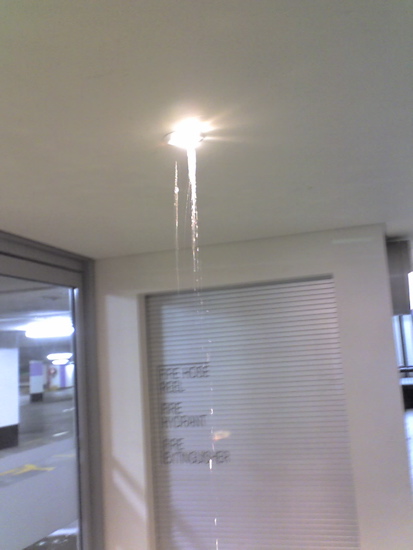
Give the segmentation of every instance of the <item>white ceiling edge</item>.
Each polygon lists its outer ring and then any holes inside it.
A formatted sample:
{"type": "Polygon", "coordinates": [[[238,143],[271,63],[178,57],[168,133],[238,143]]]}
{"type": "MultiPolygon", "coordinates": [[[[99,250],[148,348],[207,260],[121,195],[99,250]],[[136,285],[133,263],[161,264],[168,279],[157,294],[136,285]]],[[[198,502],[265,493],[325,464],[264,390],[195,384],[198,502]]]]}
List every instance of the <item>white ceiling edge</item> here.
{"type": "Polygon", "coordinates": [[[189,246],[188,218],[185,214],[186,190],[185,155],[164,145],[164,137],[181,117],[197,115],[211,123],[211,134],[198,150],[198,183],[200,242],[202,246],[349,227],[385,223],[389,235],[413,236],[412,88],[413,14],[407,3],[365,0],[294,2],[287,0],[222,0],[218,3],[183,0],[153,2],[125,0],[120,11],[111,1],[96,5],[68,0],[37,3],[25,0],[5,5],[0,25],[0,77],[3,84],[0,136],[0,229],[88,257],[103,258],[174,249],[175,226],[173,189],[175,165],[178,161],[181,190],[180,247],[189,246]]]}

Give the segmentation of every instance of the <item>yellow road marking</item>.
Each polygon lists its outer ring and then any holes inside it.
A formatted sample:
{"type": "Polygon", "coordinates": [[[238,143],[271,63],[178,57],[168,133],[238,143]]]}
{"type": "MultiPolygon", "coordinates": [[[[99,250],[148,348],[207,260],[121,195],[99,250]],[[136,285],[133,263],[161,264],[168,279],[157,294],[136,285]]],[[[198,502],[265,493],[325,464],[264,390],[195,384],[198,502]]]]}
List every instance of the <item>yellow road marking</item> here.
{"type": "Polygon", "coordinates": [[[32,471],[51,471],[55,469],[55,467],[39,467],[35,465],[31,464],[26,464],[26,465],[16,468],[0,473],[0,476],[10,475],[14,475],[12,476],[23,474],[32,471]]]}

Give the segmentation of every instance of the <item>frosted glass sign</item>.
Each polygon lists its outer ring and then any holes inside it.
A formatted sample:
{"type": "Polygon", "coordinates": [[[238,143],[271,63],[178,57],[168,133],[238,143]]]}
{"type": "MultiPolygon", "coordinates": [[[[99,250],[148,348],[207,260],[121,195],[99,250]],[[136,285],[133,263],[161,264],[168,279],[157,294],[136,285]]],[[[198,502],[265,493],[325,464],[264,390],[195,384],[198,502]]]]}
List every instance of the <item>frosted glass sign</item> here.
{"type": "Polygon", "coordinates": [[[316,548],[354,550],[359,548],[348,438],[333,280],[323,279],[250,287],[147,297],[147,313],[156,521],[158,550],[207,549],[220,550],[259,549],[308,550],[316,548]]]}
{"type": "Polygon", "coordinates": [[[188,395],[208,395],[210,388],[210,365],[206,363],[191,363],[185,364],[159,367],[159,390],[162,398],[161,407],[161,423],[163,430],[162,451],[162,462],[166,464],[208,464],[211,468],[214,463],[221,464],[230,460],[230,451],[221,449],[217,451],[213,442],[218,439],[216,434],[211,433],[212,422],[209,417],[213,415],[213,410],[200,401],[200,404],[194,403],[188,395]],[[191,444],[199,446],[204,444],[204,448],[190,449],[191,444]],[[182,393],[186,393],[181,400],[177,401],[182,393]],[[187,429],[192,430],[188,438],[187,429]],[[198,428],[203,430],[198,430],[198,435],[194,430],[198,428]]]}

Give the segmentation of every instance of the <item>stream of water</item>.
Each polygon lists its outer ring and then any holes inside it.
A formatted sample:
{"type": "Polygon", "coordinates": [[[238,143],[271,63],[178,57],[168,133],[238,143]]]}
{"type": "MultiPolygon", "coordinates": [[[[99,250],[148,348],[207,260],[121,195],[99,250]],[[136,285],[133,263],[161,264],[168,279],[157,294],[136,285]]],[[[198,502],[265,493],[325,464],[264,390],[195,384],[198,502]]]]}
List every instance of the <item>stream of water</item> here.
{"type": "Polygon", "coordinates": [[[197,194],[196,163],[196,148],[187,148],[188,173],[189,185],[190,189],[191,211],[191,238],[192,252],[193,270],[195,287],[194,290],[198,290],[200,286],[200,273],[199,250],[199,226],[198,217],[197,194]]]}
{"type": "MultiPolygon", "coordinates": [[[[209,313],[207,309],[205,309],[202,294],[202,278],[200,258],[199,237],[199,228],[197,194],[197,160],[195,147],[188,147],[186,150],[188,174],[188,192],[185,213],[184,233],[186,233],[185,228],[190,209],[191,241],[193,282],[193,289],[197,294],[199,299],[198,308],[199,320],[202,326],[201,331],[205,333],[205,327],[206,319],[205,315],[209,313]]],[[[175,166],[174,189],[175,227],[175,257],[177,289],[179,293],[180,290],[179,255],[180,251],[179,234],[179,196],[180,190],[179,183],[178,164],[176,161],[175,166]]],[[[219,550],[218,525],[218,519],[215,515],[211,531],[212,539],[214,542],[215,550],[219,550]]],[[[210,364],[210,341],[204,333],[205,342],[202,346],[202,351],[205,352],[205,359],[206,363],[210,364]]],[[[221,432],[216,432],[213,421],[210,429],[212,454],[215,455],[215,441],[219,439],[215,435],[221,432]]],[[[210,410],[211,420],[213,419],[214,409],[214,387],[211,377],[210,382],[210,410]]],[[[211,477],[210,490],[217,500],[217,493],[215,483],[215,478],[211,477]]],[[[212,476],[213,462],[211,459],[209,465],[209,469],[212,476]]]]}

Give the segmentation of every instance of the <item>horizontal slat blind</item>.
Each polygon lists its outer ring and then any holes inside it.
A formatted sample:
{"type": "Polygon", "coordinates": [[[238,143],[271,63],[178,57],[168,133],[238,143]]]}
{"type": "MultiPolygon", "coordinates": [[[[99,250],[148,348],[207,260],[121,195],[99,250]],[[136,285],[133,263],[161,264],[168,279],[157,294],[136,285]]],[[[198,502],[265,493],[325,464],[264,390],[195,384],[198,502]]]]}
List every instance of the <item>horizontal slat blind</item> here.
{"type": "Polygon", "coordinates": [[[333,280],[327,279],[147,297],[148,352],[152,426],[157,550],[352,550],[359,549],[347,428],[333,280]]]}

